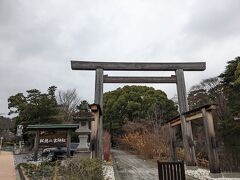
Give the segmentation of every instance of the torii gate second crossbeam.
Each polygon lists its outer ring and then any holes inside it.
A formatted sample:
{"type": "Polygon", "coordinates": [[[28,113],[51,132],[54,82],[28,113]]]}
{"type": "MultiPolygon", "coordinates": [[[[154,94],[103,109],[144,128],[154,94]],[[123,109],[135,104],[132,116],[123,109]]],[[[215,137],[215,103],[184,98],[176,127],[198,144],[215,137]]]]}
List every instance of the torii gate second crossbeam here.
{"type": "MultiPolygon", "coordinates": [[[[206,62],[197,62],[159,63],[147,63],[125,62],[99,62],[77,61],[71,61],[71,66],[72,70],[96,70],[95,85],[95,103],[100,105],[101,109],[103,109],[103,84],[106,83],[176,83],[177,89],[180,115],[189,110],[187,101],[187,97],[184,76],[184,71],[204,71],[206,68],[206,62]],[[113,71],[175,71],[175,75],[170,77],[116,77],[112,77],[104,76],[104,70],[113,71]]],[[[184,150],[185,151],[184,156],[185,161],[188,166],[195,166],[197,163],[194,146],[193,145],[193,137],[192,133],[191,122],[186,122],[184,116],[180,116],[184,150]]],[[[97,153],[99,158],[102,158],[102,117],[100,117],[99,126],[99,130],[97,148],[97,153]]]]}

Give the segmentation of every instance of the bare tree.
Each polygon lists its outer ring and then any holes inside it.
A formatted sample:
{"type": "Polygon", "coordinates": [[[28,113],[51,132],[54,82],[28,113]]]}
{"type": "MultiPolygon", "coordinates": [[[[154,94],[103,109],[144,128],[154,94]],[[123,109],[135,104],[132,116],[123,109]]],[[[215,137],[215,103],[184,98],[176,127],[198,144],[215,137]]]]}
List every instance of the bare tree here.
{"type": "Polygon", "coordinates": [[[189,105],[191,109],[210,103],[216,103],[218,106],[216,112],[218,119],[223,120],[228,117],[229,117],[229,110],[227,106],[227,98],[225,94],[223,85],[221,82],[221,78],[217,77],[212,77],[214,78],[210,78],[202,80],[201,83],[192,87],[188,95],[188,99],[189,105]]]}
{"type": "Polygon", "coordinates": [[[62,108],[64,116],[64,121],[71,121],[72,119],[72,113],[76,110],[77,106],[80,102],[80,99],[77,94],[76,89],[69,89],[65,91],[59,91],[58,96],[58,103],[62,108]]]}

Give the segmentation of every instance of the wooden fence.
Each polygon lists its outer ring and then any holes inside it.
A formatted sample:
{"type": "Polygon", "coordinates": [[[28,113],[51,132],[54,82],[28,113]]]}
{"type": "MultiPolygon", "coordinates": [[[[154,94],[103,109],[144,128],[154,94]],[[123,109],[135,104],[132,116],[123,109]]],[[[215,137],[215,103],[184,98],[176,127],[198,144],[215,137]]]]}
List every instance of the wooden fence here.
{"type": "Polygon", "coordinates": [[[185,176],[184,163],[183,161],[173,162],[162,162],[158,161],[158,168],[159,180],[185,180],[185,176]]]}

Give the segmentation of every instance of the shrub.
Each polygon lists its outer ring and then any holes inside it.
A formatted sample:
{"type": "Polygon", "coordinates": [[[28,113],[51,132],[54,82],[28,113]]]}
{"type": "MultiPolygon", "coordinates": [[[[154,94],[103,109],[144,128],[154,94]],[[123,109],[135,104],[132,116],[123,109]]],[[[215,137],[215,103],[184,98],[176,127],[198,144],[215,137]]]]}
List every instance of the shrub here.
{"type": "Polygon", "coordinates": [[[154,131],[149,128],[143,127],[143,125],[139,126],[138,124],[133,123],[129,123],[127,126],[127,132],[125,129],[125,133],[120,140],[121,146],[126,149],[135,151],[137,153],[147,158],[157,158],[163,160],[169,158],[169,140],[167,134],[168,136],[168,130],[163,127],[161,127],[158,131],[154,131]]]}
{"type": "Polygon", "coordinates": [[[19,168],[20,166],[24,169],[25,173],[29,179],[36,180],[42,179],[47,180],[55,179],[62,180],[75,180],[79,179],[84,180],[103,180],[102,163],[100,160],[96,159],[85,158],[77,156],[76,156],[71,159],[66,159],[65,161],[59,162],[44,162],[38,165],[29,163],[21,163],[16,167],[19,168]],[[59,164],[61,163],[62,165],[59,164]]]}
{"type": "Polygon", "coordinates": [[[84,180],[102,180],[103,178],[102,166],[102,162],[98,159],[83,158],[83,157],[76,156],[71,159],[68,159],[65,161],[63,166],[61,166],[59,171],[60,173],[61,179],[66,180],[64,179],[71,180],[81,179],[84,180]]]}
{"type": "Polygon", "coordinates": [[[177,159],[182,160],[184,160],[184,151],[183,147],[176,147],[177,159]]]}
{"type": "Polygon", "coordinates": [[[8,142],[3,142],[3,145],[6,146],[13,146],[14,144],[14,142],[6,141],[8,142]]]}
{"type": "Polygon", "coordinates": [[[48,180],[52,179],[52,175],[54,170],[55,164],[56,163],[49,163],[45,162],[47,163],[42,163],[38,165],[29,163],[22,163],[18,164],[17,168],[21,166],[24,170],[28,178],[31,179],[35,180],[42,179],[48,180]]]}

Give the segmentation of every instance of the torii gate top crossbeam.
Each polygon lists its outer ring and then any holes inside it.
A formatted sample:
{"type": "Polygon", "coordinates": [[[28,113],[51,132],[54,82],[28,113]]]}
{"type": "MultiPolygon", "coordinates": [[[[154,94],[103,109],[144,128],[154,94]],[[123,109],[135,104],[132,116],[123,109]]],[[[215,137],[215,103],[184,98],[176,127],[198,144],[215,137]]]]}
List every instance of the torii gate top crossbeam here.
{"type": "Polygon", "coordinates": [[[71,61],[71,66],[72,70],[93,70],[100,69],[112,71],[176,71],[177,69],[181,69],[185,71],[204,71],[206,68],[206,63],[204,62],[194,62],[174,63],[147,63],[127,62],[98,62],[78,61],[71,61]]]}

